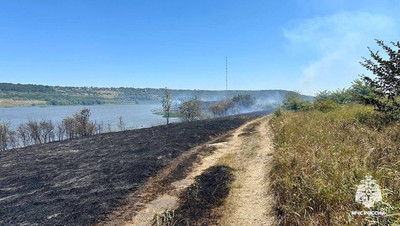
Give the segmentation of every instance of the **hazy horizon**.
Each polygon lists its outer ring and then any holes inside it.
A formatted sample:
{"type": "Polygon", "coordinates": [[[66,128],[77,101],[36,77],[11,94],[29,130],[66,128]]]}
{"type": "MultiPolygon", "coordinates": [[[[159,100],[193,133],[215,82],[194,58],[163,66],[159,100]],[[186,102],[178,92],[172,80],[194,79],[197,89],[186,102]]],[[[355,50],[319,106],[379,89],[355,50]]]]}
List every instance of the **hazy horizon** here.
{"type": "MultiPolygon", "coordinates": [[[[57,85],[43,84],[23,83],[12,83],[10,84],[31,85],[38,85],[58,87],[67,87],[86,88],[84,87],[91,88],[106,88],[104,89],[111,88],[125,88],[144,89],[165,89],[166,87],[131,87],[125,86],[127,87],[121,86],[94,86],[69,86],[57,85]]],[[[167,88],[171,90],[180,90],[184,91],[185,90],[191,91],[195,90],[202,91],[248,91],[290,91],[292,90],[278,89],[227,89],[229,90],[223,89],[195,89],[181,88],[183,89],[177,88],[178,89],[168,87],[167,88]]],[[[6,83],[10,83],[8,82],[3,82],[6,83]]]]}

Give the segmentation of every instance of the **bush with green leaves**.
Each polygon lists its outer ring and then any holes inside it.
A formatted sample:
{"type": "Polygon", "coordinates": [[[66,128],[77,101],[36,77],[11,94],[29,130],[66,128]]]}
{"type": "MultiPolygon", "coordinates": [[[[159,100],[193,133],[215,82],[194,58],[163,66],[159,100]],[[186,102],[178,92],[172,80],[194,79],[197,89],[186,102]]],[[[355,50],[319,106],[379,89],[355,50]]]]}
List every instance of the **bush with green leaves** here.
{"type": "Polygon", "coordinates": [[[286,94],[283,103],[284,108],[288,110],[299,111],[304,111],[311,110],[313,107],[312,103],[308,101],[301,98],[301,94],[297,92],[292,91],[287,93],[286,94]]]}
{"type": "Polygon", "coordinates": [[[352,87],[345,89],[337,89],[336,91],[332,91],[324,90],[326,91],[321,91],[316,95],[315,100],[316,101],[325,101],[329,100],[334,102],[338,104],[344,104],[354,102],[357,100],[354,95],[354,91],[352,87]]]}
{"type": "Polygon", "coordinates": [[[373,94],[368,96],[362,95],[358,95],[358,98],[365,104],[374,106],[375,110],[389,114],[396,120],[400,119],[400,42],[390,42],[397,49],[393,49],[380,40],[376,40],[377,44],[384,50],[388,57],[383,57],[379,55],[379,51],[374,52],[368,47],[370,53],[371,59],[363,58],[364,61],[360,63],[368,70],[374,74],[374,78],[364,75],[361,76],[363,82],[364,82],[370,87],[373,94]]]}
{"type": "Polygon", "coordinates": [[[324,112],[327,112],[336,109],[340,107],[339,104],[338,104],[331,100],[317,100],[319,101],[315,101],[313,104],[314,109],[324,112]]]}
{"type": "Polygon", "coordinates": [[[279,106],[278,107],[273,113],[275,117],[280,117],[283,113],[283,109],[279,106]]]}
{"type": "Polygon", "coordinates": [[[193,121],[199,119],[201,116],[201,109],[199,101],[196,97],[195,99],[191,100],[181,100],[181,105],[179,108],[180,112],[180,116],[183,122],[184,121],[193,121]]]}

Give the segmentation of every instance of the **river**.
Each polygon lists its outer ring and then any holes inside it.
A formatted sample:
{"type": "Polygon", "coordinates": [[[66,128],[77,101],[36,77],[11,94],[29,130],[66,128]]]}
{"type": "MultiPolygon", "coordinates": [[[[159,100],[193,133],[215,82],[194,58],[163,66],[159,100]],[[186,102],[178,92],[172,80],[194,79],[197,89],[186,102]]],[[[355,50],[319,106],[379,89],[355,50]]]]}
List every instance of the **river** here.
{"type": "MultiPolygon", "coordinates": [[[[102,122],[106,125],[110,124],[112,129],[115,130],[118,128],[119,118],[121,115],[126,128],[141,128],[165,124],[166,120],[160,115],[156,115],[151,112],[154,110],[161,110],[163,106],[152,104],[136,104],[134,105],[100,105],[86,106],[86,108],[89,108],[91,113],[90,119],[91,121],[102,122]]],[[[71,116],[85,107],[85,106],[47,106],[43,107],[22,107],[0,108],[0,122],[11,122],[11,128],[14,129],[20,124],[28,122],[30,120],[51,120],[56,123],[57,123],[67,116],[71,116]]],[[[169,120],[176,123],[179,119],[174,118],[169,120]]]]}

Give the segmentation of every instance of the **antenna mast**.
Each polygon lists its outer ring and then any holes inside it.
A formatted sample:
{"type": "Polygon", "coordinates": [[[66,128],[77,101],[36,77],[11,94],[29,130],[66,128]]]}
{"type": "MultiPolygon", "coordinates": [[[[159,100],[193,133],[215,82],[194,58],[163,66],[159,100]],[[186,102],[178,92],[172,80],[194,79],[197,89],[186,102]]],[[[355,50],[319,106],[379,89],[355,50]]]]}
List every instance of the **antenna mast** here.
{"type": "Polygon", "coordinates": [[[228,59],[226,55],[226,90],[228,90],[228,59]]]}

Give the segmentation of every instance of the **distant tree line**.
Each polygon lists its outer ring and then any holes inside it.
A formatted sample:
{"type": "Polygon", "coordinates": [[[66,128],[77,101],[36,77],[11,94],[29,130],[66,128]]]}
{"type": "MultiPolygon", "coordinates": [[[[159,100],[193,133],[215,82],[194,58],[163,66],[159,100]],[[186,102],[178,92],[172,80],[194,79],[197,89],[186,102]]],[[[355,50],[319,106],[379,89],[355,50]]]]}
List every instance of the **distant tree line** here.
{"type": "Polygon", "coordinates": [[[327,90],[319,92],[315,97],[313,102],[301,98],[300,92],[292,91],[286,94],[282,104],[286,110],[299,111],[305,111],[314,109],[319,110],[324,112],[338,108],[341,104],[356,103],[362,103],[360,96],[369,96],[373,95],[372,88],[364,82],[360,80],[355,80],[350,88],[344,89],[339,89],[335,91],[327,91],[327,90]]]}
{"type": "MultiPolygon", "coordinates": [[[[79,87],[72,87],[50,86],[4,83],[0,83],[0,98],[19,100],[36,100],[45,101],[47,105],[88,105],[107,104],[130,103],[157,103],[161,101],[164,95],[165,89],[145,88],[129,88],[127,87],[113,88],[79,87]],[[106,95],[103,93],[114,93],[114,95],[106,95]]],[[[195,90],[170,90],[170,95],[175,97],[175,100],[186,99],[193,99],[196,97],[203,100],[208,100],[218,98],[223,98],[232,99],[236,96],[250,96],[255,99],[265,99],[271,96],[282,98],[288,92],[284,90],[271,90],[249,91],[237,91],[233,90],[223,91],[195,90]]],[[[303,96],[306,99],[311,97],[303,96]]]]}
{"type": "Polygon", "coordinates": [[[357,103],[372,106],[377,114],[374,114],[370,117],[380,118],[383,120],[396,121],[400,121],[400,42],[391,42],[392,46],[396,48],[395,50],[380,40],[375,41],[386,53],[387,57],[380,56],[378,52],[374,52],[369,48],[371,59],[363,57],[363,62],[359,63],[376,76],[372,77],[361,74],[361,78],[355,80],[350,88],[344,89],[339,89],[335,91],[321,91],[316,96],[313,103],[302,98],[298,92],[291,92],[287,93],[283,102],[283,107],[289,110],[300,111],[315,109],[323,111],[328,111],[339,107],[340,104],[357,103]]]}
{"type": "Polygon", "coordinates": [[[233,111],[236,113],[240,112],[241,110],[250,108],[254,103],[254,99],[251,95],[245,94],[237,94],[239,95],[235,95],[232,99],[227,98],[221,101],[215,103],[210,106],[209,109],[213,114],[215,116],[225,116],[227,115],[229,111],[233,111]]]}

